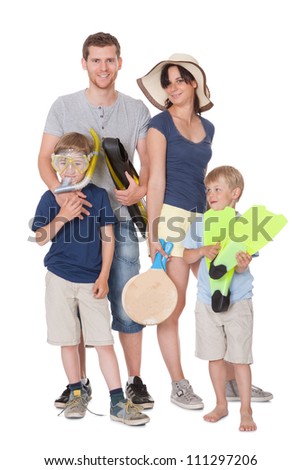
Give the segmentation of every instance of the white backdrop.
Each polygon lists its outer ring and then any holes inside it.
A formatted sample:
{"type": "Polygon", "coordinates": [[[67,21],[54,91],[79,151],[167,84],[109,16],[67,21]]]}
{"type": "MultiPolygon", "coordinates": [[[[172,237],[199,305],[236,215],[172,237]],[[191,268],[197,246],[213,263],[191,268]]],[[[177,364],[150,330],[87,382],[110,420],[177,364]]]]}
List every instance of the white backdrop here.
{"type": "MultiPolygon", "coordinates": [[[[258,464],[244,466],[261,470],[296,468],[298,460],[297,426],[300,385],[300,355],[298,347],[300,320],[298,269],[300,259],[297,226],[297,194],[300,165],[300,31],[296,1],[232,0],[153,2],[112,0],[107,2],[70,0],[46,2],[12,0],[2,13],[0,30],[2,63],[1,82],[2,162],[10,163],[2,167],[2,200],[1,261],[3,272],[1,345],[2,377],[2,460],[6,470],[17,468],[44,469],[44,457],[96,458],[100,456],[177,458],[176,468],[186,468],[188,456],[221,454],[256,455],[258,464]],[[246,188],[238,209],[242,212],[255,203],[264,204],[272,211],[285,214],[290,222],[253,264],[255,317],[253,383],[274,393],[273,402],[254,404],[253,409],[258,430],[251,434],[239,432],[239,403],[230,404],[230,416],[216,424],[204,423],[202,411],[183,410],[169,403],[170,380],[158,350],[155,326],[144,330],[142,376],[156,402],[148,426],[133,429],[110,421],[108,392],[98,369],[95,351],[87,351],[88,372],[93,388],[92,411],[106,413],[104,418],[87,413],[84,420],[73,421],[57,415],[52,402],[65,387],[66,379],[61,366],[59,349],[47,345],[44,312],[44,275],[43,258],[48,247],[41,248],[30,242],[29,222],[44,188],[37,171],[37,159],[43,127],[49,107],[56,97],[87,87],[87,77],[80,64],[82,43],[88,35],[99,31],[111,32],[121,43],[124,64],[117,81],[118,90],[144,100],[154,115],[158,111],[145,100],[135,81],[157,63],[176,52],[188,53],[196,57],[206,72],[214,108],[205,114],[216,126],[212,160],[209,169],[221,164],[233,164],[244,174],[246,188]]],[[[206,412],[214,407],[214,397],[205,363],[194,358],[194,306],[196,290],[195,279],[190,279],[187,305],[181,319],[181,337],[183,365],[187,377],[204,400],[206,412]]],[[[124,383],[127,375],[117,335],[116,348],[124,383]]],[[[149,267],[145,243],[141,243],[142,271],[149,267]]]]}

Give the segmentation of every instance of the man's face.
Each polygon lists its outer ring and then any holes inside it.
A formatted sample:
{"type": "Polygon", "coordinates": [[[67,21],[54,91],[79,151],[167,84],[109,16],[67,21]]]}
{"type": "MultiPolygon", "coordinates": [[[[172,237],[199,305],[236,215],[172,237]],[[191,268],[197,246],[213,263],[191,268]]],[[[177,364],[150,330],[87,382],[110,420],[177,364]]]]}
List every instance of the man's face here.
{"type": "Polygon", "coordinates": [[[122,65],[122,58],[117,59],[116,51],[116,47],[114,45],[102,47],[90,46],[87,60],[82,59],[82,63],[83,69],[87,71],[90,83],[91,84],[100,89],[107,89],[113,86],[117,77],[118,73],[122,65]]]}

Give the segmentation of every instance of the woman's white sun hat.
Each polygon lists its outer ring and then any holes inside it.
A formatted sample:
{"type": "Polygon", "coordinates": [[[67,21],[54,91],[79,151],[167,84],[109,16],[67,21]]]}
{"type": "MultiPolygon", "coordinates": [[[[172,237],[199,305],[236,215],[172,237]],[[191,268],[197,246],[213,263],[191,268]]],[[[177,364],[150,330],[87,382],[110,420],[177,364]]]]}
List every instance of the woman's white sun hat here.
{"type": "Polygon", "coordinates": [[[200,103],[200,112],[206,111],[212,108],[213,104],[210,100],[210,92],[206,82],[206,77],[205,73],[195,58],[187,54],[179,53],[175,54],[171,55],[169,59],[160,62],[156,65],[144,76],[138,79],[137,82],[140,88],[147,98],[153,105],[161,110],[166,109],[165,102],[168,96],[163,88],[162,89],[160,78],[163,67],[168,64],[179,65],[185,68],[192,74],[198,85],[196,90],[200,103]]]}

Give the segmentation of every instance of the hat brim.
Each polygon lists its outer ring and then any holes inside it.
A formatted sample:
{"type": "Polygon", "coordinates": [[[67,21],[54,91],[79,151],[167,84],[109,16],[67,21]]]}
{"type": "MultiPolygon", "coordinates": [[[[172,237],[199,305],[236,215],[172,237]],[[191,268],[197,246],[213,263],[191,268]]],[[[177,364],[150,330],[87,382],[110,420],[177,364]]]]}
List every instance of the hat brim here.
{"type": "Polygon", "coordinates": [[[161,110],[166,109],[165,102],[168,96],[163,88],[162,88],[160,80],[161,72],[163,68],[166,64],[180,65],[189,71],[194,77],[198,85],[196,92],[198,96],[200,104],[200,112],[206,111],[212,108],[213,104],[210,100],[210,92],[208,87],[206,84],[206,75],[202,68],[198,65],[189,61],[180,61],[166,60],[161,62],[160,62],[154,67],[144,76],[138,79],[137,78],[137,83],[141,90],[150,102],[156,107],[161,110]]]}

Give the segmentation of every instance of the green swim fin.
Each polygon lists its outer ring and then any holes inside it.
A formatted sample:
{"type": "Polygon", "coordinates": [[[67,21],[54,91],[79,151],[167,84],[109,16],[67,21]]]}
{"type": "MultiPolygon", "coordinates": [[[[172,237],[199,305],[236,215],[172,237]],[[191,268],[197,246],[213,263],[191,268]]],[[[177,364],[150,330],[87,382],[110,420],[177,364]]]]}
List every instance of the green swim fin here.
{"type": "Polygon", "coordinates": [[[237,264],[236,255],[240,250],[252,255],[265,246],[278,234],[287,223],[287,219],[282,215],[277,215],[267,210],[265,206],[259,205],[254,205],[241,216],[236,219],[229,229],[228,233],[228,237],[219,253],[210,267],[210,276],[215,279],[219,279],[221,273],[230,271],[237,264]]]}
{"type": "MultiPolygon", "coordinates": [[[[231,227],[232,222],[236,217],[235,209],[227,207],[223,210],[216,211],[211,209],[205,212],[204,217],[204,245],[211,245],[220,242],[221,246],[220,253],[228,242],[229,236],[229,230],[231,227]]],[[[214,265],[215,260],[211,261],[206,259],[207,268],[208,266],[211,293],[211,305],[214,312],[223,312],[228,310],[230,303],[230,291],[229,289],[234,271],[234,268],[228,271],[222,264],[219,270],[214,265]],[[215,278],[210,276],[210,272],[213,265],[214,271],[218,271],[218,276],[215,278]]]]}
{"type": "Polygon", "coordinates": [[[204,245],[213,244],[219,241],[221,242],[221,250],[213,261],[206,260],[209,272],[212,297],[212,309],[217,312],[226,311],[229,305],[230,293],[229,289],[236,264],[237,266],[236,254],[240,251],[244,251],[252,255],[262,248],[276,236],[287,223],[287,219],[282,215],[277,215],[267,210],[265,206],[259,205],[254,205],[240,217],[236,217],[234,209],[227,208],[222,211],[217,211],[209,210],[204,215],[204,245]]]}

